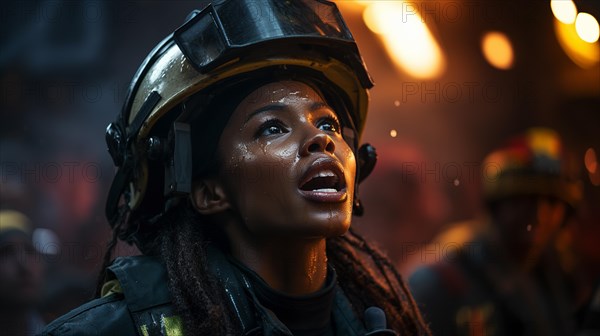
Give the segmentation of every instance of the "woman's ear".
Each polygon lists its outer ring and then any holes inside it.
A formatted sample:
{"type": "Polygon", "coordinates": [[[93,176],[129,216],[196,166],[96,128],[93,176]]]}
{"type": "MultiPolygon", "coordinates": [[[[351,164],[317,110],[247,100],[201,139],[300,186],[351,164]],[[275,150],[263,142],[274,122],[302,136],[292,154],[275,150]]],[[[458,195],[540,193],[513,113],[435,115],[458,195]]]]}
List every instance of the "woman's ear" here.
{"type": "Polygon", "coordinates": [[[209,215],[219,213],[231,207],[222,185],[215,179],[204,179],[194,183],[190,197],[194,206],[198,212],[204,215],[209,215]]]}

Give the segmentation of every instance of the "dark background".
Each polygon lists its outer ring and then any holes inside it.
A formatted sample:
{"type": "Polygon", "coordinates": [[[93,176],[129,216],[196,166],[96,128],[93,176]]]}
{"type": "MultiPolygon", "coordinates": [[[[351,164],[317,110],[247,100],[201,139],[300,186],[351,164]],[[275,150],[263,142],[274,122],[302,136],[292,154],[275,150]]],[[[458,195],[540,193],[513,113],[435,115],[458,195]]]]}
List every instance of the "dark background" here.
{"type": "MultiPolygon", "coordinates": [[[[381,148],[381,161],[384,166],[395,160],[420,164],[434,172],[419,180],[417,186],[397,185],[399,206],[413,202],[423,205],[406,210],[416,212],[414,224],[405,229],[424,243],[451,223],[476,217],[482,210],[479,177],[469,178],[464,170],[458,184],[435,168],[451,164],[480,163],[487,152],[507,137],[530,126],[539,125],[553,127],[563,136],[566,146],[578,165],[586,195],[570,236],[577,246],[577,255],[593,280],[600,265],[600,251],[596,243],[600,235],[600,187],[594,186],[583,164],[584,154],[590,147],[600,154],[600,65],[582,69],[570,60],[561,48],[555,35],[549,1],[478,1],[434,1],[433,14],[425,19],[445,54],[447,65],[443,75],[431,80],[416,79],[394,68],[379,39],[366,26],[361,15],[364,5],[340,0],[339,5],[376,83],[363,140],[381,148]],[[489,65],[481,53],[480,40],[483,33],[491,30],[504,32],[512,42],[516,61],[510,70],[499,70],[489,65]],[[440,13],[451,5],[463,10],[461,18],[451,20],[440,13]],[[407,95],[402,89],[415,84],[425,94],[407,95]],[[444,90],[453,87],[463,88],[459,96],[450,98],[444,90]],[[482,88],[494,89],[496,96],[490,97],[482,88]],[[428,224],[419,226],[417,218],[424,218],[428,224]],[[398,133],[396,137],[389,136],[392,129],[398,133]]],[[[5,1],[0,9],[0,154],[1,162],[0,207],[24,211],[38,227],[51,229],[57,236],[58,253],[47,257],[51,271],[47,287],[59,287],[69,279],[75,279],[81,296],[73,299],[72,306],[90,294],[110,232],[102,211],[114,170],[104,142],[105,127],[120,111],[130,79],[145,56],[160,40],[177,28],[192,9],[203,8],[203,1],[5,1]]],[[[600,18],[600,1],[574,1],[579,9],[600,18]]],[[[134,249],[119,245],[119,254],[135,253],[134,249]]],[[[387,183],[376,179],[372,183],[387,183]]]]}

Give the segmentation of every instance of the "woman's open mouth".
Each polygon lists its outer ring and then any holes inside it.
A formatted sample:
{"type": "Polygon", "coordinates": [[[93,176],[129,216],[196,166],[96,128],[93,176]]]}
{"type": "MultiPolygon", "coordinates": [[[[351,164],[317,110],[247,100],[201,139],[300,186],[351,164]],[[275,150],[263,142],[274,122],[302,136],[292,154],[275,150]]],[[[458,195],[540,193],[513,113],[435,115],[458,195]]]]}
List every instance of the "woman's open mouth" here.
{"type": "Polygon", "coordinates": [[[346,183],[344,173],[339,164],[334,160],[326,158],[316,160],[304,174],[299,185],[299,191],[302,196],[309,200],[317,202],[342,202],[346,200],[347,196],[346,183]]]}

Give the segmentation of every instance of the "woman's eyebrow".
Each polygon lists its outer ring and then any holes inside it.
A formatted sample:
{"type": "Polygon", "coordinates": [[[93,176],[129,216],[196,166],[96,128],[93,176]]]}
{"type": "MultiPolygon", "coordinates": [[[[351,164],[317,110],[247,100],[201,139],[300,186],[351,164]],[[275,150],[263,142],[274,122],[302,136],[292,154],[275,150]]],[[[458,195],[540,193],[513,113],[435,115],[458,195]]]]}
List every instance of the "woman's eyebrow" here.
{"type": "Polygon", "coordinates": [[[327,104],[324,102],[314,102],[312,105],[311,103],[310,110],[313,111],[323,108],[330,109],[332,108],[327,104]]]}
{"type": "Polygon", "coordinates": [[[256,115],[269,111],[281,111],[286,109],[287,105],[280,103],[273,103],[264,106],[255,110],[248,115],[244,122],[244,124],[245,124],[256,115]]]}
{"type": "Polygon", "coordinates": [[[310,109],[311,111],[324,110],[325,110],[332,113],[336,120],[339,122],[339,118],[336,112],[331,106],[324,102],[316,102],[312,104],[311,103],[310,109]]]}
{"type": "MultiPolygon", "coordinates": [[[[245,120],[244,123],[245,124],[256,115],[269,111],[284,111],[289,107],[285,104],[281,103],[272,103],[259,108],[250,113],[245,120]]],[[[323,102],[315,102],[310,105],[309,110],[314,111],[325,108],[328,109],[332,109],[329,105],[323,102]]]]}

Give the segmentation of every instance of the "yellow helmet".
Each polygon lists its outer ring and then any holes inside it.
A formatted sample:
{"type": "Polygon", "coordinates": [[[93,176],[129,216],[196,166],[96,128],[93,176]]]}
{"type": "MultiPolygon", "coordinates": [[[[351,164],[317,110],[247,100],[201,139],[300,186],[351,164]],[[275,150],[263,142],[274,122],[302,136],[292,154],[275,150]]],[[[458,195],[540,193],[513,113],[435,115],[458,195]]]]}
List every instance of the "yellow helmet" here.
{"type": "Polygon", "coordinates": [[[562,200],[574,208],[582,197],[582,187],[580,182],[569,168],[559,135],[553,130],[541,127],[535,127],[527,130],[522,134],[512,138],[503,146],[490,153],[484,160],[484,170],[483,183],[485,200],[490,203],[499,200],[520,195],[535,195],[550,196],[562,200]]]}
{"type": "Polygon", "coordinates": [[[115,165],[119,167],[107,200],[106,215],[113,226],[117,220],[119,203],[122,198],[129,211],[137,211],[145,202],[147,215],[158,215],[170,197],[184,195],[190,191],[192,174],[192,157],[190,127],[190,112],[183,107],[190,99],[227,83],[233,78],[251,78],[258,73],[270,70],[314,78],[325,87],[333,87],[343,107],[341,114],[344,138],[358,153],[359,170],[362,162],[363,168],[356,180],[362,180],[373,169],[375,158],[374,149],[365,146],[357,150],[367,113],[368,91],[373,85],[354,40],[335,4],[328,1],[312,0],[219,0],[198,11],[192,12],[185,24],[161,42],[151,51],[134,76],[123,108],[117,120],[107,126],[106,141],[115,165]],[[153,176],[152,170],[164,170],[153,176]]]}

